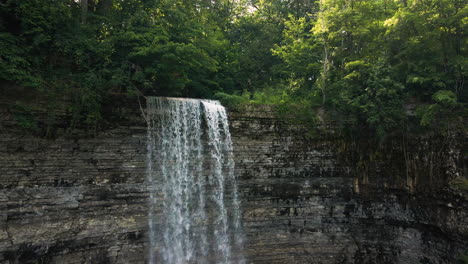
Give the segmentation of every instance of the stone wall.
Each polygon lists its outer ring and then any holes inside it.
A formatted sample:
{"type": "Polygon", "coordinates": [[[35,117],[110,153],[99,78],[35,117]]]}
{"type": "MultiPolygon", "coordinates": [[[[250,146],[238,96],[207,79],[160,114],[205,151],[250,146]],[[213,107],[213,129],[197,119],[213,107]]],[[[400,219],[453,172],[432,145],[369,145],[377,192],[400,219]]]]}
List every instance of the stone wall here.
{"type": "Polygon", "coordinates": [[[403,146],[398,142],[392,141],[381,147],[368,147],[365,142],[349,143],[329,135],[316,135],[308,138],[299,128],[281,122],[267,109],[256,108],[240,113],[231,113],[232,132],[243,200],[244,221],[247,237],[246,254],[252,263],[453,263],[462,249],[468,248],[468,203],[464,195],[447,189],[447,180],[464,174],[466,161],[463,156],[464,140],[452,141],[433,139],[412,139],[403,146]],[[429,167],[433,177],[429,177],[429,167]]]}
{"type": "MultiPolygon", "coordinates": [[[[249,263],[454,263],[454,258],[468,246],[468,203],[464,193],[449,191],[443,183],[453,174],[464,175],[462,145],[454,145],[438,154],[439,161],[434,167],[434,188],[418,190],[417,186],[426,178],[424,173],[416,177],[416,167],[427,163],[424,147],[411,146],[412,152],[405,155],[409,165],[402,169],[399,144],[388,147],[388,151],[372,162],[364,162],[366,158],[356,158],[355,152],[358,148],[328,136],[306,137],[301,128],[281,122],[268,107],[255,107],[230,113],[231,131],[233,138],[246,241],[244,253],[249,263]]],[[[0,263],[145,263],[147,212],[145,181],[146,128],[137,103],[107,109],[109,116],[118,116],[107,129],[95,137],[69,136],[52,139],[44,139],[9,129],[3,130],[0,145],[0,263]]],[[[2,108],[3,119],[12,121],[9,109],[2,108]]]]}

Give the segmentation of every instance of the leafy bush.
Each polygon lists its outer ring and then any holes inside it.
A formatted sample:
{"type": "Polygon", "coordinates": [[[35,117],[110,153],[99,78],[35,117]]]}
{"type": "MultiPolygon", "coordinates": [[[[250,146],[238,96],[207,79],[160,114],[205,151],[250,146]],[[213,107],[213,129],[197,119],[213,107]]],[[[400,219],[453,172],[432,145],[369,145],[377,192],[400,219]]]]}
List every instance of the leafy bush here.
{"type": "MultiPolygon", "coordinates": [[[[449,183],[450,187],[457,189],[464,190],[464,191],[468,191],[468,179],[462,178],[456,178],[449,183]]],[[[466,256],[467,258],[468,261],[468,256],[466,256]]]]}
{"type": "Polygon", "coordinates": [[[214,95],[215,99],[220,101],[222,105],[232,110],[239,110],[242,105],[247,104],[250,102],[249,97],[250,97],[248,93],[245,93],[242,95],[229,94],[221,92],[219,92],[214,95]]]}
{"type": "Polygon", "coordinates": [[[457,103],[457,97],[455,93],[451,91],[447,90],[440,90],[435,93],[434,94],[432,97],[434,101],[442,105],[451,106],[455,106],[457,103]]]}
{"type": "Polygon", "coordinates": [[[285,102],[285,100],[287,97],[285,90],[276,89],[272,88],[266,88],[268,89],[264,89],[257,91],[254,92],[252,98],[251,103],[261,104],[276,105],[280,104],[285,102]]]}
{"type": "Polygon", "coordinates": [[[432,126],[443,127],[444,123],[450,122],[448,117],[453,116],[452,110],[453,111],[460,106],[457,101],[457,97],[452,91],[446,90],[440,90],[433,94],[432,98],[435,103],[428,105],[421,105],[416,109],[416,113],[417,117],[419,117],[421,125],[427,127],[432,126]]]}
{"type": "Polygon", "coordinates": [[[13,107],[13,114],[16,121],[19,126],[24,129],[37,132],[39,129],[38,121],[36,119],[31,108],[26,105],[17,102],[13,107]]]}

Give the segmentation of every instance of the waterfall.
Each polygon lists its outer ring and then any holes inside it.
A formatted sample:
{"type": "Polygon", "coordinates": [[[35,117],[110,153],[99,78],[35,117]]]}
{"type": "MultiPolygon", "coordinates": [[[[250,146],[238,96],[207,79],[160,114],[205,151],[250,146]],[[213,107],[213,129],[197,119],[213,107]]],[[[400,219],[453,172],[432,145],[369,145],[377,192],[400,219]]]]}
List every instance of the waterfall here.
{"type": "Polygon", "coordinates": [[[149,233],[149,264],[164,263],[170,264],[189,263],[243,263],[242,257],[233,253],[242,246],[242,235],[240,223],[239,202],[237,195],[237,186],[234,175],[234,166],[231,137],[225,108],[217,101],[175,98],[147,97],[148,136],[147,141],[147,183],[150,196],[148,217],[149,233]]]}

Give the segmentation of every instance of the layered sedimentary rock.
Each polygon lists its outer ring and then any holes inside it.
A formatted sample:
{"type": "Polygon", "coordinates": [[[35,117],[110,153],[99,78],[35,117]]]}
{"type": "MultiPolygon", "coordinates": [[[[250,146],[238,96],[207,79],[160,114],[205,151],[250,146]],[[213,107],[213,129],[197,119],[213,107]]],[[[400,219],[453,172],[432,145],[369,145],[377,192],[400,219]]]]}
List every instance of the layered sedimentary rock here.
{"type": "MultiPolygon", "coordinates": [[[[361,144],[349,144],[332,136],[309,136],[298,127],[283,122],[268,107],[255,107],[230,113],[230,123],[241,202],[243,228],[246,236],[243,253],[248,263],[454,263],[455,259],[468,245],[468,204],[465,192],[446,189],[446,183],[451,177],[463,177],[466,172],[463,154],[464,140],[459,138],[449,144],[442,139],[432,143],[429,139],[412,140],[402,145],[398,142],[389,143],[382,153],[369,156],[358,154],[365,152],[361,144]]],[[[0,142],[0,263],[146,263],[147,240],[148,192],[145,184],[146,126],[137,104],[133,104],[118,113],[122,118],[115,120],[114,125],[94,137],[68,136],[49,140],[4,128],[0,142]]],[[[4,125],[11,121],[8,110],[3,109],[4,125]]],[[[108,115],[117,115],[113,109],[108,115]]]]}
{"type": "Polygon", "coordinates": [[[455,263],[454,259],[467,245],[468,203],[462,194],[447,190],[444,186],[448,178],[464,174],[463,140],[448,147],[446,142],[432,142],[427,139],[413,140],[404,151],[398,142],[390,142],[377,153],[363,144],[344,142],[331,135],[317,135],[309,137],[298,128],[281,122],[266,109],[257,108],[244,112],[231,114],[237,170],[241,183],[245,230],[248,243],[246,250],[247,258],[254,263],[455,263]]]}

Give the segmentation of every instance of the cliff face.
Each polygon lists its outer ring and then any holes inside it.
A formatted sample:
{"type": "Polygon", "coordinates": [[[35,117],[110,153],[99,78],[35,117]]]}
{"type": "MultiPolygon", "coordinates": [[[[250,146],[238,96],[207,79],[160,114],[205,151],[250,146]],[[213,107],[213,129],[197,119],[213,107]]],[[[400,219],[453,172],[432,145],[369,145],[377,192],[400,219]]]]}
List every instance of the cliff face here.
{"type": "MultiPolygon", "coordinates": [[[[330,136],[307,137],[300,128],[286,124],[277,118],[269,108],[255,107],[238,113],[230,112],[230,119],[246,240],[244,254],[249,263],[451,263],[462,250],[468,248],[468,202],[463,193],[451,191],[444,187],[449,178],[464,174],[463,140],[443,140],[429,144],[427,139],[394,142],[370,155],[364,155],[364,144],[349,144],[330,136]]],[[[123,112],[112,109],[111,114],[125,116],[96,137],[88,138],[77,136],[49,140],[6,130],[0,140],[0,263],[145,263],[147,239],[147,195],[145,183],[146,127],[137,105],[132,105],[123,112]]],[[[8,110],[3,110],[6,125],[10,120],[8,110]]]]}
{"type": "Polygon", "coordinates": [[[237,164],[237,173],[240,177],[244,209],[244,220],[248,241],[245,253],[253,263],[452,263],[461,250],[467,248],[468,203],[462,194],[450,191],[445,187],[448,179],[464,174],[463,140],[443,139],[405,139],[401,141],[392,141],[383,146],[368,146],[366,142],[344,142],[333,136],[319,136],[307,137],[299,128],[285,124],[273,116],[268,110],[256,108],[240,113],[231,113],[231,120],[237,164]]]}

